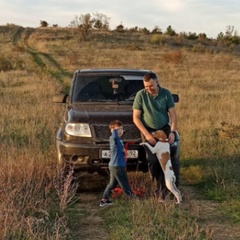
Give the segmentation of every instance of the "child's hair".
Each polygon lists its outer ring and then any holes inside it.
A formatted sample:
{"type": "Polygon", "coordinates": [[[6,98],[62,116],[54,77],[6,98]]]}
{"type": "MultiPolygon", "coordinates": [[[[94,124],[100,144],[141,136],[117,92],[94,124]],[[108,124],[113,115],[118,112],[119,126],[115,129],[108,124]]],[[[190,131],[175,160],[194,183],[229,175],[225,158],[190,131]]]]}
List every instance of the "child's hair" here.
{"type": "Polygon", "coordinates": [[[114,120],[110,122],[109,127],[110,130],[116,127],[116,126],[119,127],[123,126],[122,122],[118,120],[114,120]]]}

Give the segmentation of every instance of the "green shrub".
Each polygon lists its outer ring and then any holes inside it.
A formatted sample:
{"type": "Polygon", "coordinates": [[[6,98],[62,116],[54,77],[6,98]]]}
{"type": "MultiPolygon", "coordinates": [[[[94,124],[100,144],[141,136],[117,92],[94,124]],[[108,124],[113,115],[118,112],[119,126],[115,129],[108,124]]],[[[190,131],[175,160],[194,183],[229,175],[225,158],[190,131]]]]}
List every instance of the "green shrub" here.
{"type": "Polygon", "coordinates": [[[162,43],[163,39],[162,35],[158,34],[154,34],[152,35],[151,35],[149,39],[149,43],[153,44],[157,44],[158,45],[162,43]]]}

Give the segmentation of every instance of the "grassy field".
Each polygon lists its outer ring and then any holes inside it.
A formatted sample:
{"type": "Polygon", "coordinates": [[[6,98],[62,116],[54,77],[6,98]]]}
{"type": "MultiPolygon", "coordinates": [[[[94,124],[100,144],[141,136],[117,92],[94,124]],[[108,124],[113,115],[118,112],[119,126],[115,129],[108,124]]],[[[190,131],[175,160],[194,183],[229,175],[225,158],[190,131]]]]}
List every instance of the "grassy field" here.
{"type": "MultiPolygon", "coordinates": [[[[157,205],[150,196],[152,186],[147,177],[134,174],[129,176],[132,182],[145,187],[149,193],[149,198],[139,202],[127,202],[121,198],[117,200],[119,207],[104,210],[96,210],[96,214],[105,217],[104,225],[108,235],[98,239],[136,239],[140,240],[157,239],[231,239],[240,239],[240,150],[239,146],[240,130],[238,107],[240,100],[240,81],[239,77],[240,61],[240,47],[209,40],[201,41],[191,41],[163,36],[156,36],[137,33],[92,32],[87,41],[81,42],[76,33],[70,29],[52,28],[29,29],[16,26],[0,26],[0,97],[1,101],[0,110],[0,175],[0,221],[1,225],[0,236],[4,239],[71,239],[73,229],[70,225],[70,217],[80,221],[73,211],[69,214],[69,204],[74,206],[76,187],[69,184],[70,180],[63,182],[61,169],[56,165],[55,134],[60,122],[62,107],[52,104],[52,97],[55,93],[66,92],[74,71],[83,68],[138,68],[155,70],[160,79],[160,84],[180,96],[180,101],[176,107],[179,121],[178,128],[181,139],[181,186],[186,201],[177,209],[174,204],[157,205]]],[[[86,237],[78,239],[92,239],[86,237]]]]}

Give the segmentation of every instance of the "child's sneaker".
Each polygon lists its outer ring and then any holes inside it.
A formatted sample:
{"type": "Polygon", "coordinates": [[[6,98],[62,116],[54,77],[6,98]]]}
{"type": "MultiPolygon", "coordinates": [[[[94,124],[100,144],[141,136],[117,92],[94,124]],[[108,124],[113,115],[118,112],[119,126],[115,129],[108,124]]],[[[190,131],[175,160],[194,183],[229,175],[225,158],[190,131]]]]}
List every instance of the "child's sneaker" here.
{"type": "Polygon", "coordinates": [[[106,201],[101,200],[99,205],[100,207],[107,206],[111,206],[113,203],[109,200],[104,200],[106,201]]]}

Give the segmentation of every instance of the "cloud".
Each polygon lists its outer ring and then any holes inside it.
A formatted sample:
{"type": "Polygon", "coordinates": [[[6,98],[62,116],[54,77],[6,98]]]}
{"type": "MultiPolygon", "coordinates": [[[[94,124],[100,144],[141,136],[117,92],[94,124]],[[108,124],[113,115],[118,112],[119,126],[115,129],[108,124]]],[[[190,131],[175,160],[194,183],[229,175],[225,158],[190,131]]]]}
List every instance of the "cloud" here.
{"type": "Polygon", "coordinates": [[[181,0],[155,0],[155,2],[165,10],[171,12],[176,12],[181,11],[185,8],[186,4],[185,5],[186,0],[185,2],[181,0]]]}
{"type": "Polygon", "coordinates": [[[121,22],[127,28],[136,27],[146,27],[150,30],[157,26],[164,31],[170,24],[176,32],[205,32],[209,36],[215,37],[220,31],[224,31],[227,25],[235,26],[240,32],[239,25],[239,19],[240,9],[239,0],[150,0],[121,0],[105,0],[103,1],[91,0],[86,1],[84,0],[9,0],[0,0],[1,11],[0,24],[13,23],[18,24],[24,27],[38,27],[41,19],[47,21],[49,25],[56,24],[62,27],[68,26],[75,16],[79,16],[83,14],[100,12],[110,18],[110,29],[115,29],[121,22]]]}

